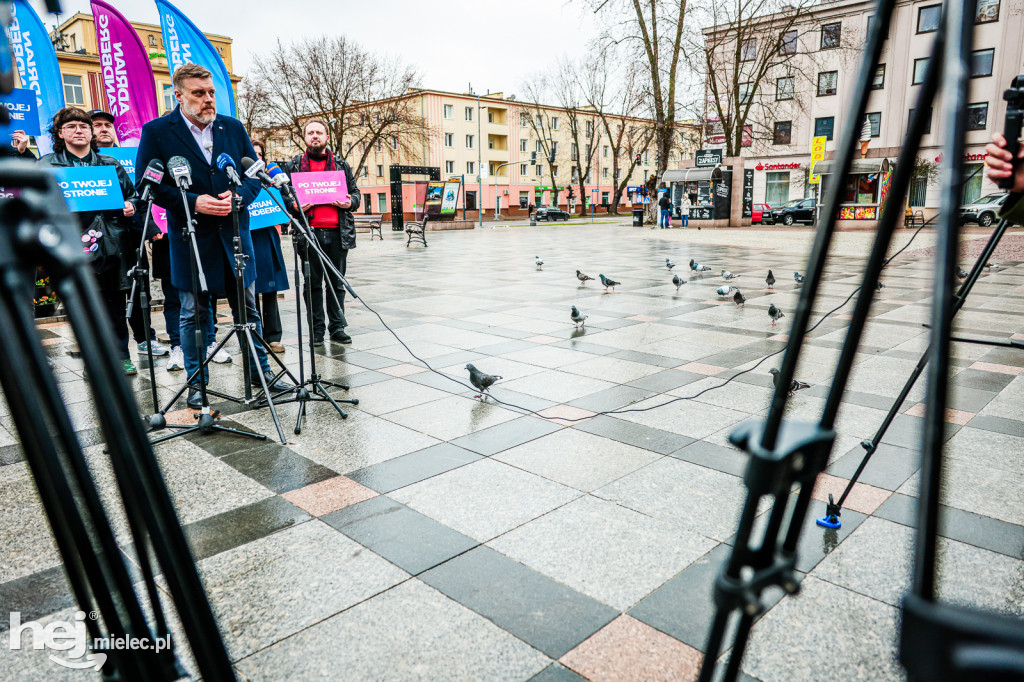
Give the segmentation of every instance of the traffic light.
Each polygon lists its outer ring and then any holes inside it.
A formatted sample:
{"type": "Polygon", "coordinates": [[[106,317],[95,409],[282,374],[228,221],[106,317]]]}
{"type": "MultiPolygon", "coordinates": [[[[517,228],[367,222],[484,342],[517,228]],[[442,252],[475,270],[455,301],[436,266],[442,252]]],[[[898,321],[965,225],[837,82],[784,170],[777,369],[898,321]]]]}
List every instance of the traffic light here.
{"type": "Polygon", "coordinates": [[[571,185],[568,189],[567,194],[567,198],[570,202],[571,201],[575,198],[574,190],[572,186],[571,185]]]}
{"type": "Polygon", "coordinates": [[[548,157],[548,159],[549,163],[554,164],[556,156],[555,155],[555,150],[556,149],[552,148],[548,157]]]}
{"type": "Polygon", "coordinates": [[[532,151],[531,154],[530,164],[532,165],[536,165],[536,161],[537,153],[536,151],[532,151]]]}
{"type": "Polygon", "coordinates": [[[640,165],[642,162],[642,157],[641,153],[637,153],[635,157],[635,161],[636,165],[640,165]]]}

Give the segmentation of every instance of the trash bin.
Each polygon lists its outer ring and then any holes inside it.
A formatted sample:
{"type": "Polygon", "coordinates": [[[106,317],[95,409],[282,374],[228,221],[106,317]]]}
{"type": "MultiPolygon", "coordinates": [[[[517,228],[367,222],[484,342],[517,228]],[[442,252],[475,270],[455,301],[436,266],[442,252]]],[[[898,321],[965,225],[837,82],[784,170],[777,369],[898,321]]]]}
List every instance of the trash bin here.
{"type": "Polygon", "coordinates": [[[632,211],[633,220],[632,222],[632,226],[637,227],[642,227],[644,223],[644,217],[645,213],[644,209],[640,208],[634,208],[632,211]]]}

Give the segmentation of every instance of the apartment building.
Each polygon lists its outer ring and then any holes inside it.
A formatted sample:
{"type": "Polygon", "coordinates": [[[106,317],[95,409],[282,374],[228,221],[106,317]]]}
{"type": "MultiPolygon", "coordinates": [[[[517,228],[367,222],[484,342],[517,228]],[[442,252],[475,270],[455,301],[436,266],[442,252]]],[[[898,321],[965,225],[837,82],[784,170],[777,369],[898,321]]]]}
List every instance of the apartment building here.
{"type": "MultiPolygon", "coordinates": [[[[391,213],[391,165],[437,167],[443,179],[460,178],[464,184],[464,200],[459,203],[471,211],[481,206],[487,213],[522,214],[528,205],[542,206],[555,204],[574,212],[582,203],[574,159],[591,157],[590,176],[584,178],[587,205],[607,211],[618,185],[613,144],[594,109],[578,109],[572,117],[559,107],[522,102],[501,93],[478,95],[415,88],[405,95],[411,108],[425,120],[429,135],[420,143],[404,146],[396,137],[376,142],[361,169],[356,169],[365,213],[391,213]],[[579,134],[574,137],[570,118],[576,118],[579,134]],[[570,186],[574,196],[568,197],[570,186]]],[[[637,197],[636,189],[657,171],[653,142],[642,150],[636,145],[620,144],[618,167],[620,176],[632,169],[619,207],[629,207],[637,197]],[[641,163],[632,168],[637,151],[641,154],[641,163]]],[[[287,130],[275,129],[266,132],[268,156],[281,160],[301,151],[292,143],[287,130]]],[[[680,135],[667,160],[670,167],[695,154],[695,134],[680,135]]],[[[619,115],[610,118],[614,136],[620,126],[640,130],[651,125],[649,120],[619,115]]],[[[362,149],[343,139],[340,151],[354,167],[362,156],[362,149]]],[[[418,199],[409,185],[403,191],[403,212],[410,214],[418,199]]],[[[687,124],[680,127],[693,131],[698,126],[687,124]]]]}
{"type": "MultiPolygon", "coordinates": [[[[55,47],[62,78],[67,106],[77,106],[87,110],[108,108],[101,70],[93,16],[87,13],[77,12],[58,26],[51,32],[50,37],[55,47]]],[[[164,51],[160,24],[130,22],[144,44],[148,48],[154,75],[154,81],[161,113],[172,110],[176,105],[168,64],[164,51]]],[[[206,33],[208,37],[227,66],[233,85],[237,84],[242,78],[233,74],[231,49],[232,41],[230,37],[206,33]]]]}
{"type": "MultiPolygon", "coordinates": [[[[752,94],[771,118],[756,120],[753,125],[767,132],[767,138],[741,150],[745,168],[754,168],[753,202],[779,205],[786,201],[815,195],[816,186],[808,184],[812,137],[827,137],[826,160],[833,157],[843,129],[852,124],[860,130],[865,122],[843,120],[853,96],[860,56],[876,4],[867,0],[837,0],[816,5],[796,26],[791,40],[783,39],[783,48],[797,51],[792,61],[769,74],[752,94]]],[[[844,179],[842,218],[875,220],[884,197],[886,168],[898,158],[934,43],[942,5],[934,0],[899,0],[872,84],[866,112],[871,137],[866,160],[857,162],[857,174],[844,179]]],[[[963,157],[969,164],[961,198],[967,202],[998,189],[983,174],[984,147],[994,131],[1002,130],[1006,107],[1001,93],[1022,69],[1024,22],[1024,0],[979,0],[971,65],[968,129],[963,157]]],[[[909,198],[910,207],[932,215],[941,203],[936,171],[942,164],[941,146],[945,132],[939,116],[941,101],[933,109],[931,125],[918,156],[919,168],[932,170],[931,176],[914,179],[909,198]]],[[[826,183],[838,180],[825,176],[826,183]]]]}

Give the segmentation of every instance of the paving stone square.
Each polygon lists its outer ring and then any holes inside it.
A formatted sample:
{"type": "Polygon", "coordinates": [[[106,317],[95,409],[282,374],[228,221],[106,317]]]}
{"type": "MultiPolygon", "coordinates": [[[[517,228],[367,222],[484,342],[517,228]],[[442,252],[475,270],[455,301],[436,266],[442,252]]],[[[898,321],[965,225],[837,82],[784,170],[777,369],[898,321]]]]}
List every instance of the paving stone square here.
{"type": "MultiPolygon", "coordinates": [[[[316,347],[317,372],[351,388],[331,395],[359,399],[343,420],[327,402],[310,403],[300,434],[295,434],[296,404],[277,407],[286,442],[280,444],[271,412],[217,400],[221,424],[268,435],[264,442],[225,434],[190,436],[154,446],[155,454],[240,680],[695,680],[713,615],[712,586],[736,539],[748,456],[728,442],[737,426],[763,421],[774,393],[770,369],[781,364],[799,291],[788,273],[804,270],[814,232],[801,228],[649,230],[616,219],[555,225],[498,224],[481,229],[432,232],[427,250],[386,231],[383,241],[364,239],[348,258],[348,275],[361,300],[345,300],[352,344],[316,347]],[[741,309],[714,294],[722,279],[686,272],[690,258],[738,273],[748,303],[741,309]],[[500,378],[483,400],[468,382],[467,362],[500,378]],[[622,281],[614,291],[575,279],[576,269],[622,281]],[[571,304],[590,315],[582,329],[568,319],[571,304]],[[689,282],[676,293],[664,258],[689,282]],[[788,314],[775,328],[766,312],[771,302],[788,314]],[[772,291],[762,282],[770,267],[780,280],[772,291]]],[[[767,591],[741,669],[744,682],[906,679],[898,661],[899,603],[909,584],[919,487],[925,379],[911,390],[843,508],[839,531],[816,526],[829,494],[838,496],[863,462],[866,448],[927,346],[934,232],[926,230],[885,271],[836,421],[836,441],[825,473],[818,478],[798,547],[799,594],[767,591]]],[[[1024,618],[1024,354],[1012,349],[954,343],[941,501],[938,594],[949,602],[1024,618]]],[[[0,413],[0,614],[17,611],[44,624],[73,615],[75,602],[4,395],[0,413]]],[[[39,329],[132,580],[142,575],[80,359],[69,355],[71,327],[60,321],[39,329]]],[[[1002,340],[1024,338],[1024,262],[994,260],[956,320],[958,334],[1002,340]]],[[[787,420],[817,421],[822,412],[853,308],[852,302],[807,334],[796,376],[811,385],[788,401],[787,420]]],[[[843,231],[836,238],[811,322],[842,303],[858,284],[873,234],[843,231]]],[[[94,673],[64,670],[32,650],[10,651],[7,616],[0,619],[0,677],[22,680],[98,678],[94,673]]],[[[294,292],[281,300],[286,364],[297,373],[299,352],[294,292]]],[[[238,360],[211,368],[211,388],[241,393],[238,360]]],[[[185,378],[157,364],[157,391],[168,400],[185,378]]],[[[143,414],[150,405],[148,374],[128,378],[143,414]]],[[[762,500],[753,532],[764,532],[772,507],[762,500]]],[[[183,400],[169,409],[174,419],[191,420],[183,400]]],[[[182,638],[182,661],[194,673],[195,663],[182,638]]],[[[893,249],[905,244],[911,232],[899,231],[893,249]]],[[[969,230],[964,239],[985,239],[987,231],[969,230]]]]}

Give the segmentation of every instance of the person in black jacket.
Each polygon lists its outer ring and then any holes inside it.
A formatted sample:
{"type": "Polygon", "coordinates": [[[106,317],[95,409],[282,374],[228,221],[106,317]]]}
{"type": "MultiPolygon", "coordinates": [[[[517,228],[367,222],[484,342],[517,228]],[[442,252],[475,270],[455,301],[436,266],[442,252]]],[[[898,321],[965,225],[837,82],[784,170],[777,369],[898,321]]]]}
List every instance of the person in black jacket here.
{"type": "Polygon", "coordinates": [[[54,152],[39,159],[39,164],[56,167],[111,166],[115,168],[124,200],[123,209],[80,212],[75,214],[83,234],[91,230],[102,233],[93,263],[101,297],[115,332],[125,374],[136,374],[137,370],[130,358],[128,347],[128,329],[125,318],[126,314],[127,270],[129,266],[128,254],[133,248],[122,243],[122,236],[128,233],[130,220],[135,213],[136,192],[133,183],[116,159],[98,154],[92,131],[92,120],[84,110],[74,107],[67,107],[58,111],[54,116],[50,131],[54,152]]]}
{"type": "MultiPolygon", "coordinates": [[[[347,183],[350,201],[318,205],[306,204],[301,207],[323,252],[342,275],[346,274],[348,251],[356,247],[356,233],[353,212],[359,209],[361,196],[350,167],[344,159],[336,156],[327,147],[327,125],[323,120],[313,119],[305,123],[303,134],[307,148],[306,152],[293,158],[286,169],[288,173],[307,172],[344,171],[347,183]]],[[[328,284],[335,293],[327,295],[327,322],[324,316],[324,270],[318,258],[314,256],[310,260],[311,280],[303,295],[309,305],[311,296],[313,337],[315,344],[323,344],[325,331],[329,331],[331,340],[343,344],[351,344],[351,337],[344,331],[347,324],[344,312],[345,288],[339,279],[327,275],[328,284]]]]}

